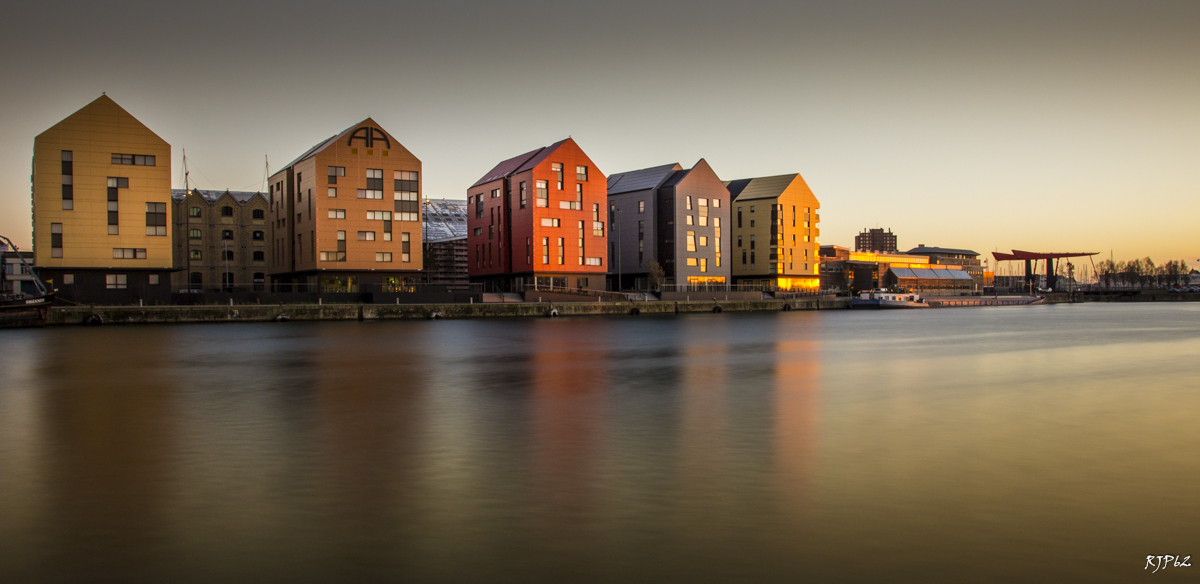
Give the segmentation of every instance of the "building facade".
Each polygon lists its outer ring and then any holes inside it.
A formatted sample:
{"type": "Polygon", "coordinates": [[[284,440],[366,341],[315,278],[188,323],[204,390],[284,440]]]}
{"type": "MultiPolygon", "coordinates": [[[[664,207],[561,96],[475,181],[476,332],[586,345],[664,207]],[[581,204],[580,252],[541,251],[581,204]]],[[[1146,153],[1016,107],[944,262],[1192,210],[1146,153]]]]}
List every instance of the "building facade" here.
{"type": "Polygon", "coordinates": [[[469,284],[467,240],[467,203],[462,200],[438,199],[426,199],[424,218],[424,282],[435,284],[443,284],[460,286],[469,284]]]}
{"type": "Polygon", "coordinates": [[[267,247],[268,271],[274,291],[349,293],[394,292],[405,289],[419,278],[422,263],[421,181],[422,163],[395,138],[369,118],[318,144],[271,176],[268,189],[269,218],[273,234],[267,247]]]}
{"type": "Polygon", "coordinates": [[[893,253],[897,251],[897,240],[896,235],[892,233],[889,228],[886,232],[881,228],[872,228],[870,229],[865,229],[855,237],[855,251],[866,252],[893,253]]]}
{"type": "Polygon", "coordinates": [[[173,271],[172,228],[167,218],[171,201],[171,146],[104,94],[34,138],[32,182],[33,248],[39,276],[58,291],[58,297],[72,302],[102,304],[165,303],[170,301],[170,276],[173,271]]]}
{"type": "Polygon", "coordinates": [[[34,261],[33,252],[14,252],[5,245],[0,243],[0,295],[15,295],[26,294],[31,295],[39,293],[35,280],[36,276],[26,265],[32,266],[34,261]]]}
{"type": "Polygon", "coordinates": [[[767,290],[798,291],[817,291],[820,287],[818,249],[820,203],[799,173],[731,181],[726,184],[733,202],[733,235],[734,239],[732,273],[735,282],[748,287],[756,287],[767,290]]]}
{"type": "Polygon", "coordinates": [[[468,268],[472,282],[482,283],[487,291],[521,292],[525,290],[553,288],[584,290],[605,290],[607,243],[605,215],[607,189],[606,178],[573,139],[569,138],[499,163],[468,189],[468,268]]]}
{"type": "Polygon", "coordinates": [[[981,290],[985,286],[991,286],[993,282],[992,272],[986,272],[977,252],[970,250],[949,248],[929,247],[922,244],[917,247],[905,252],[910,255],[918,255],[928,258],[928,263],[940,266],[958,266],[970,275],[976,287],[981,290]]]}
{"type": "Polygon", "coordinates": [[[175,266],[181,269],[172,275],[171,290],[246,292],[265,290],[268,266],[267,249],[273,235],[269,218],[269,201],[261,192],[180,190],[172,190],[172,214],[175,266]]]}
{"type": "Polygon", "coordinates": [[[728,189],[705,160],[701,159],[689,170],[676,163],[611,175],[608,179],[609,264],[614,290],[649,290],[653,288],[651,266],[656,262],[661,270],[662,284],[667,287],[724,288],[732,281],[730,262],[730,198],[728,189]]]}

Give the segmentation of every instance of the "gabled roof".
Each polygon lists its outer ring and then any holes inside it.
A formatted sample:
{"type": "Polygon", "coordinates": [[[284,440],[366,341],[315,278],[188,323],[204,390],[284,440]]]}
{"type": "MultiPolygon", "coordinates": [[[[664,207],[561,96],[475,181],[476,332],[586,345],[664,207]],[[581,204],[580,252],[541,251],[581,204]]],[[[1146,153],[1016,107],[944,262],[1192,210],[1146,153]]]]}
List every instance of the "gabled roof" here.
{"type": "Polygon", "coordinates": [[[919,246],[904,253],[912,255],[941,254],[950,254],[963,255],[978,256],[978,253],[970,250],[949,248],[931,247],[919,246]]]}
{"type": "Polygon", "coordinates": [[[534,168],[559,148],[563,144],[572,138],[568,138],[509,159],[501,162],[470,187],[471,188],[497,180],[534,168]]]}
{"type": "Polygon", "coordinates": [[[509,159],[502,161],[471,186],[471,188],[503,178],[507,177],[515,173],[525,162],[546,148],[542,147],[509,159]]]}
{"type": "MultiPolygon", "coordinates": [[[[245,204],[256,196],[263,198],[266,202],[266,198],[261,192],[233,191],[227,190],[223,192],[219,191],[202,191],[199,189],[192,189],[192,192],[201,196],[209,203],[213,203],[225,195],[228,194],[241,204],[245,204]]],[[[172,189],[171,194],[173,199],[177,200],[181,200],[185,198],[187,191],[183,189],[172,189]]]]}
{"type": "Polygon", "coordinates": [[[632,171],[610,175],[607,183],[609,195],[617,194],[655,188],[659,186],[674,173],[681,170],[682,166],[678,162],[664,165],[632,171]]]}
{"type": "Polygon", "coordinates": [[[798,173],[791,174],[735,180],[724,183],[730,192],[731,200],[741,201],[746,200],[778,198],[797,177],[798,173]]]}
{"type": "Polygon", "coordinates": [[[302,161],[314,156],[321,151],[334,144],[339,140],[357,128],[365,124],[369,123],[374,126],[383,129],[371,118],[369,117],[364,120],[351,126],[334,136],[317,144],[286,165],[280,168],[277,172],[291,167],[302,161]]]}
{"type": "MultiPolygon", "coordinates": [[[[138,125],[147,132],[152,135],[164,144],[169,144],[126,110],[105,94],[102,95],[52,126],[37,136],[40,137],[58,128],[69,121],[89,125],[97,124],[95,117],[102,117],[106,114],[106,110],[110,112],[116,110],[119,116],[125,117],[138,125]]],[[[106,124],[103,131],[110,132],[114,129],[106,124]]]]}

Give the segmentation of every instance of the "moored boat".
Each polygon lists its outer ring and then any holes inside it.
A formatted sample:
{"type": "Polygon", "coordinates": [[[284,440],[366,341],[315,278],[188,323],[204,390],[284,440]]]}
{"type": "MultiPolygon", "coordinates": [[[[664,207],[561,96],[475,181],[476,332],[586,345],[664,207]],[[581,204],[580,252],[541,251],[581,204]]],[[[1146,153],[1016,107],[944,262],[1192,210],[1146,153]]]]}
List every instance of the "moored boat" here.
{"type": "MultiPolygon", "coordinates": [[[[38,291],[34,294],[18,293],[6,293],[0,294],[0,328],[26,327],[41,326],[47,322],[54,295],[54,291],[48,291],[42,283],[36,276],[32,279],[38,291]]],[[[8,238],[0,235],[0,243],[4,243],[15,253],[19,251],[8,238]]],[[[33,273],[32,267],[17,253],[18,257],[28,273],[33,273]]]]}
{"type": "Polygon", "coordinates": [[[851,308],[926,308],[930,306],[919,295],[912,292],[896,292],[880,289],[860,292],[859,297],[851,299],[851,308]]]}

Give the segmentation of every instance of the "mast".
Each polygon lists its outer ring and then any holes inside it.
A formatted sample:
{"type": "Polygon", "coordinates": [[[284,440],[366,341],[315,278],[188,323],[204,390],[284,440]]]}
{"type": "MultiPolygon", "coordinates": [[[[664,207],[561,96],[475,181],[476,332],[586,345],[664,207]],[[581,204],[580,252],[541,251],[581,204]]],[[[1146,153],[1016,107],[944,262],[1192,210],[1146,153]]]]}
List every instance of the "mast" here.
{"type": "Polygon", "coordinates": [[[184,206],[185,224],[185,231],[183,235],[183,239],[185,243],[185,288],[189,293],[192,291],[190,279],[191,274],[190,267],[190,215],[189,200],[190,192],[188,184],[188,174],[186,154],[186,149],[182,149],[183,154],[182,163],[183,161],[185,184],[184,206]]]}

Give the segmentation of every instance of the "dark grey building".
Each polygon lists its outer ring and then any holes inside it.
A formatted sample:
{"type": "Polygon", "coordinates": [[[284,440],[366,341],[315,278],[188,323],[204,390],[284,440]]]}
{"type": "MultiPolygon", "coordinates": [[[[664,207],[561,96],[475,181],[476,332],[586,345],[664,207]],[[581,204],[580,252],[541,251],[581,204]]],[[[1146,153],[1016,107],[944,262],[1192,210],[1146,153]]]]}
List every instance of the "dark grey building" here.
{"type": "Polygon", "coordinates": [[[626,290],[648,290],[652,288],[650,269],[653,261],[662,267],[665,285],[725,286],[730,283],[730,193],[705,160],[701,159],[689,170],[676,163],[611,175],[608,179],[610,280],[612,288],[626,290]]]}
{"type": "Polygon", "coordinates": [[[886,232],[881,228],[870,228],[866,229],[855,237],[855,251],[866,252],[893,253],[897,251],[897,236],[891,232],[890,227],[886,232]]]}

